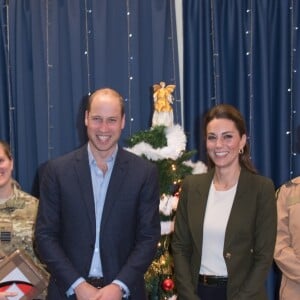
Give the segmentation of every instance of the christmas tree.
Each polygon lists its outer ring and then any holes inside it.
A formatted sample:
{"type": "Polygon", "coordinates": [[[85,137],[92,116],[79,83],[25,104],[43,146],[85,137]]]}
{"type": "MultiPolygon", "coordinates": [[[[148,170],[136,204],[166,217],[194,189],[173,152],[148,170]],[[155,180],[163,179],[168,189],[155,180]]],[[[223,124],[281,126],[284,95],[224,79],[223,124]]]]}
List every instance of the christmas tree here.
{"type": "Polygon", "coordinates": [[[160,191],[160,201],[161,237],[157,247],[157,251],[153,261],[145,275],[146,286],[149,296],[149,300],[159,300],[176,299],[176,288],[174,278],[174,270],[170,244],[174,227],[174,221],[180,192],[181,182],[186,175],[206,172],[207,168],[202,162],[192,163],[191,158],[196,151],[186,151],[186,136],[181,126],[173,124],[173,112],[172,108],[173,98],[172,93],[175,89],[175,85],[170,85],[166,86],[164,82],[153,85],[154,91],[153,97],[154,103],[154,111],[152,121],[152,126],[149,130],[138,132],[129,139],[127,151],[128,150],[153,162],[157,165],[159,171],[160,191]]]}

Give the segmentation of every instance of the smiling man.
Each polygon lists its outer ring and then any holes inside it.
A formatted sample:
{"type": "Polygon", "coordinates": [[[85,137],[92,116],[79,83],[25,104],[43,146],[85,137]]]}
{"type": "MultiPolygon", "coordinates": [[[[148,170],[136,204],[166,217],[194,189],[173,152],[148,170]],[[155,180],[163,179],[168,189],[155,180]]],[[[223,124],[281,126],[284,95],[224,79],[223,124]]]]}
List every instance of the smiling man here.
{"type": "Polygon", "coordinates": [[[87,128],[88,143],[81,148],[48,163],[40,187],[41,194],[35,235],[38,253],[47,266],[51,274],[51,278],[48,290],[48,300],[68,299],[103,299],[118,300],[122,299],[147,300],[144,281],[144,274],[154,257],[160,234],[158,174],[155,165],[119,147],[118,142],[125,124],[124,103],[123,98],[114,90],[106,88],[95,91],[90,97],[85,114],[85,124],[87,128]]]}

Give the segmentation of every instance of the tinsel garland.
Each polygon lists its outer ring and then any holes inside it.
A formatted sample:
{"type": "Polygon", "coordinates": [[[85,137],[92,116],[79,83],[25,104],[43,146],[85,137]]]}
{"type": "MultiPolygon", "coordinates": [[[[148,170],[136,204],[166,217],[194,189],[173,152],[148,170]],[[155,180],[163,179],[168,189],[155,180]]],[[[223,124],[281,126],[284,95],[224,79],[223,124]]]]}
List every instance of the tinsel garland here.
{"type": "Polygon", "coordinates": [[[186,144],[186,137],[180,125],[175,125],[171,127],[166,127],[161,125],[153,127],[149,130],[139,132],[134,135],[128,140],[129,148],[126,149],[140,156],[143,156],[150,160],[155,161],[166,159],[170,159],[175,160],[185,152],[186,144]]]}

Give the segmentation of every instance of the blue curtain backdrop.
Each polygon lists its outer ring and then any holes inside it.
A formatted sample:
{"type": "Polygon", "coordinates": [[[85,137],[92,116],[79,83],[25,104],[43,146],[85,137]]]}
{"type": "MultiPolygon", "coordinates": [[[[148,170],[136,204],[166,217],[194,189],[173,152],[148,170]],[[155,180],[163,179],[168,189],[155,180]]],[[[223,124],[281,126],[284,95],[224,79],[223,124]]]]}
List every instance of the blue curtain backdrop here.
{"type": "MultiPolygon", "coordinates": [[[[110,86],[118,90],[126,99],[126,129],[122,137],[123,143],[134,132],[149,128],[152,112],[152,85],[162,80],[170,84],[176,84],[174,109],[176,122],[181,123],[175,20],[174,0],[0,0],[0,138],[8,141],[12,146],[15,158],[15,176],[25,190],[30,191],[37,167],[42,163],[75,148],[85,142],[85,131],[83,125],[84,104],[89,93],[99,87],[110,86]]],[[[188,138],[188,149],[199,149],[199,159],[205,160],[204,142],[201,138],[201,121],[204,112],[217,103],[226,102],[237,106],[246,117],[253,161],[262,174],[271,177],[277,187],[290,178],[300,174],[300,100],[300,60],[300,5],[298,0],[183,0],[184,75],[184,125],[188,138]]],[[[267,283],[270,300],[277,299],[278,272],[274,266],[267,283]]]]}
{"type": "Polygon", "coordinates": [[[245,1],[227,0],[203,0],[199,1],[185,0],[183,4],[184,48],[184,104],[185,128],[189,136],[189,147],[199,149],[200,158],[205,158],[204,144],[201,138],[201,119],[204,112],[217,103],[230,103],[239,108],[245,117],[247,122],[252,158],[256,166],[262,174],[271,177],[277,187],[290,178],[300,174],[300,103],[299,99],[300,79],[300,7],[299,1],[263,0],[249,0],[245,1]]]}
{"type": "Polygon", "coordinates": [[[42,163],[75,148],[86,141],[83,119],[86,99],[91,92],[98,88],[108,86],[116,89],[124,96],[126,103],[126,128],[122,137],[123,144],[135,131],[148,129],[151,125],[152,109],[152,85],[164,81],[168,84],[176,84],[174,109],[176,122],[180,123],[181,107],[179,96],[176,29],[174,0],[126,0],[0,0],[1,5],[0,20],[1,24],[0,69],[1,80],[0,101],[1,109],[0,113],[1,137],[11,143],[15,159],[15,176],[25,190],[30,191],[37,167],[42,163]]]}
{"type": "MultiPolygon", "coordinates": [[[[247,121],[252,158],[260,173],[272,178],[277,187],[292,177],[300,175],[300,103],[299,98],[300,78],[299,74],[300,70],[300,1],[262,0],[249,0],[245,1],[227,0],[184,0],[183,5],[184,49],[184,110],[185,128],[189,137],[188,141],[189,147],[199,149],[200,158],[205,158],[204,142],[202,138],[201,124],[203,113],[213,106],[218,103],[231,103],[241,110],[247,121]]],[[[280,278],[280,274],[275,264],[269,275],[267,283],[269,300],[278,299],[278,286],[280,278]]]]}

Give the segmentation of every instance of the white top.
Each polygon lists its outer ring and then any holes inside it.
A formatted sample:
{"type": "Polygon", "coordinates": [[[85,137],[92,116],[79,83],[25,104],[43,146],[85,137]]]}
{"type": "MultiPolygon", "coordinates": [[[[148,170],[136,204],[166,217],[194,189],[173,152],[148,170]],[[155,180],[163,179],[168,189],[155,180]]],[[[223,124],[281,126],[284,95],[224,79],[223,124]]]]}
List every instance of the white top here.
{"type": "Polygon", "coordinates": [[[200,274],[222,276],[226,276],[228,275],[223,253],[225,233],[234,198],[236,192],[237,184],[228,190],[226,191],[217,191],[212,183],[210,187],[206,209],[203,228],[202,256],[200,270],[200,274]]]}

